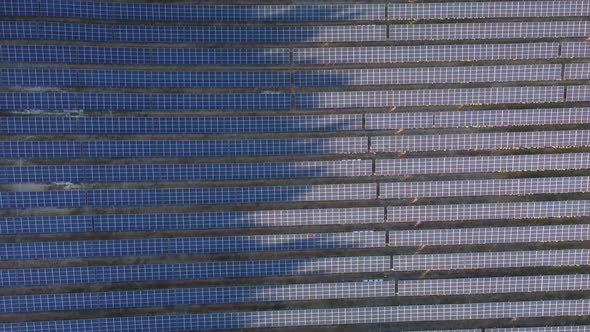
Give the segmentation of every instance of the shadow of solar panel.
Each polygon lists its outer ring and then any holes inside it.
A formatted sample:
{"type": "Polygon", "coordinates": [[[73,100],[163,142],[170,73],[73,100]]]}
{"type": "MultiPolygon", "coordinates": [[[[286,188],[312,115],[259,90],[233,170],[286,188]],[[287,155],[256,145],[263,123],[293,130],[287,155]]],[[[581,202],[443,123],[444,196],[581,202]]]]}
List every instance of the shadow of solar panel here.
{"type": "Polygon", "coordinates": [[[89,215],[68,215],[66,216],[39,216],[17,217],[10,217],[0,218],[0,234],[15,234],[38,233],[55,233],[78,232],[93,232],[93,217],[89,215]]]}
{"type": "Polygon", "coordinates": [[[408,62],[455,61],[500,60],[533,59],[550,59],[559,57],[559,43],[520,43],[516,44],[485,44],[441,45],[400,46],[352,47],[297,48],[292,49],[293,59],[293,64],[341,64],[364,63],[389,63],[408,62]]]}
{"type": "Polygon", "coordinates": [[[478,269],[519,268],[529,267],[552,266],[583,265],[590,265],[590,250],[584,249],[573,249],[569,250],[518,251],[498,252],[455,253],[449,254],[411,255],[392,256],[392,270],[397,271],[447,270],[478,269]]]}
{"type": "Polygon", "coordinates": [[[141,256],[174,254],[217,253],[302,250],[331,249],[376,248],[386,246],[386,232],[362,231],[344,233],[318,233],[267,235],[202,237],[190,238],[163,238],[85,241],[38,242],[0,243],[0,260],[42,259],[55,258],[88,257],[141,256]]]}
{"type": "Polygon", "coordinates": [[[440,279],[420,280],[399,280],[398,296],[438,296],[501,293],[517,293],[561,291],[578,291],[590,289],[590,275],[581,275],[547,275],[510,277],[476,278],[440,279]]]}
{"type": "Polygon", "coordinates": [[[291,210],[243,211],[202,212],[192,213],[144,214],[131,214],[97,215],[93,216],[94,226],[95,231],[104,231],[108,232],[117,231],[155,230],[174,229],[204,229],[227,228],[276,227],[288,227],[310,225],[332,225],[382,223],[385,219],[383,208],[370,208],[319,209],[291,210]]]}
{"type": "Polygon", "coordinates": [[[271,260],[229,261],[188,263],[136,265],[87,266],[77,267],[46,268],[30,269],[0,269],[0,285],[7,286],[65,284],[73,284],[162,280],[181,280],[215,278],[228,278],[266,276],[320,275],[325,274],[384,272],[390,271],[390,256],[363,256],[361,257],[337,257],[271,260]]]}
{"type": "Polygon", "coordinates": [[[400,41],[425,40],[460,40],[503,39],[546,38],[573,37],[587,37],[590,33],[590,24],[586,21],[553,21],[549,22],[513,22],[491,23],[458,23],[436,24],[393,24],[389,26],[390,39],[400,41]]]}
{"type": "Polygon", "coordinates": [[[388,5],[388,18],[401,20],[432,19],[473,18],[527,17],[555,17],[590,16],[590,8],[586,1],[545,1],[523,2],[522,1],[500,2],[495,2],[481,2],[474,6],[472,4],[463,2],[435,3],[392,3],[388,5]]]}

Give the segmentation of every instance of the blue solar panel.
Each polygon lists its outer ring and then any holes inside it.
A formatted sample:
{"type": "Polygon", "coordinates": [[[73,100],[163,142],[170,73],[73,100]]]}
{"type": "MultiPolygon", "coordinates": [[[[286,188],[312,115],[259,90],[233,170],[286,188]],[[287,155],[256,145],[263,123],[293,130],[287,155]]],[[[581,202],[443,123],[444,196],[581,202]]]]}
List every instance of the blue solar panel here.
{"type": "Polygon", "coordinates": [[[369,248],[383,247],[386,245],[386,232],[361,231],[346,233],[319,233],[237,236],[200,237],[192,238],[166,238],[76,241],[40,242],[0,243],[0,260],[42,259],[55,258],[84,257],[134,256],[177,254],[213,253],[301,250],[320,249],[369,248]]]}
{"type": "Polygon", "coordinates": [[[311,258],[274,260],[228,261],[166,264],[91,266],[51,268],[21,269],[0,269],[0,286],[46,285],[55,284],[72,284],[164,280],[181,280],[215,278],[237,277],[274,276],[305,275],[315,275],[341,273],[390,272],[390,256],[359,256],[352,257],[311,258]]]}
{"type": "Polygon", "coordinates": [[[139,133],[143,134],[152,133],[218,133],[227,132],[231,133],[248,132],[302,132],[325,131],[362,130],[362,114],[343,114],[341,115],[313,115],[291,116],[261,116],[239,117],[104,117],[0,117],[0,133],[20,134],[29,133],[83,133],[87,134],[102,133],[139,133]]]}
{"type": "Polygon", "coordinates": [[[86,193],[82,191],[37,191],[35,192],[0,192],[0,208],[31,208],[54,207],[78,207],[87,205],[86,193]]]}
{"type": "Polygon", "coordinates": [[[290,109],[290,95],[285,93],[264,93],[206,94],[167,94],[113,93],[32,93],[15,92],[13,93],[0,93],[0,109],[25,110],[37,109],[50,110],[181,110],[231,110],[290,109]]]}
{"type": "Polygon", "coordinates": [[[82,153],[80,142],[70,141],[0,141],[0,157],[5,158],[21,158],[52,157],[80,157],[82,153]]]}
{"type": "Polygon", "coordinates": [[[4,183],[45,182],[78,182],[87,180],[87,171],[88,167],[79,165],[53,165],[51,166],[25,166],[21,167],[17,166],[0,166],[0,183],[4,183]]]}
{"type": "Polygon", "coordinates": [[[35,233],[88,232],[93,231],[93,223],[92,216],[86,215],[70,215],[66,216],[36,216],[22,217],[0,218],[0,234],[12,234],[35,233]]]}
{"type": "Polygon", "coordinates": [[[38,0],[3,0],[0,4],[0,16],[35,16],[39,15],[39,11],[38,0]]]}
{"type": "Polygon", "coordinates": [[[0,45],[0,61],[11,62],[85,63],[100,64],[158,64],[165,65],[176,64],[181,65],[214,64],[232,65],[247,64],[255,65],[272,64],[289,64],[289,49],[279,48],[251,48],[247,49],[233,48],[140,48],[118,47],[70,46],[46,45],[0,45]]]}

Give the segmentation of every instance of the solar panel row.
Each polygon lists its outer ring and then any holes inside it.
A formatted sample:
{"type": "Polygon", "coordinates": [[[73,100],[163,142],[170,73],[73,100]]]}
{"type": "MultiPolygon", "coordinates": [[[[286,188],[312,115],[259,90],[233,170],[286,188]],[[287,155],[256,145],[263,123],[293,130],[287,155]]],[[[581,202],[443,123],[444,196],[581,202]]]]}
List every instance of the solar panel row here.
{"type": "Polygon", "coordinates": [[[394,222],[450,221],[473,220],[521,219],[544,218],[578,217],[590,215],[590,201],[580,200],[574,200],[572,201],[552,201],[530,202],[494,203],[470,204],[442,205],[404,206],[393,206],[387,208],[388,222],[394,222]]]}
{"type": "Polygon", "coordinates": [[[389,231],[389,245],[393,247],[412,246],[438,246],[515,243],[553,242],[564,241],[581,241],[590,240],[590,224],[579,224],[575,225],[538,226],[516,227],[474,228],[442,229],[389,231]]]}
{"type": "MultiPolygon", "coordinates": [[[[67,86],[132,87],[162,88],[167,87],[286,87],[291,85],[291,75],[294,76],[294,86],[336,86],[451,83],[521,81],[561,80],[562,65],[558,64],[479,66],[459,67],[439,67],[380,69],[317,70],[305,71],[143,71],[76,69],[0,69],[0,84],[22,86],[67,86]]],[[[590,76],[590,67],[579,64],[566,67],[566,79],[581,79],[590,76]],[[574,77],[570,72],[583,71],[574,77]]]]}
{"type": "Polygon", "coordinates": [[[434,24],[407,24],[389,25],[389,39],[397,41],[444,40],[471,40],[494,39],[530,39],[576,37],[587,37],[590,33],[590,23],[587,21],[552,21],[548,22],[512,22],[490,23],[456,23],[434,24]]]}
{"type": "Polygon", "coordinates": [[[30,86],[85,86],[108,87],[119,87],[123,88],[132,87],[161,88],[172,87],[286,87],[291,85],[291,73],[286,71],[141,71],[119,70],[73,69],[43,69],[28,68],[24,69],[0,69],[0,85],[30,86]]]}
{"type": "Polygon", "coordinates": [[[59,0],[50,1],[42,0],[5,0],[0,6],[0,14],[8,16],[38,16],[88,18],[131,20],[163,20],[198,21],[223,21],[227,22],[240,21],[270,22],[275,21],[342,21],[365,20],[379,20],[385,18],[385,5],[381,4],[335,5],[198,5],[142,3],[129,3],[59,0]]]}
{"type": "Polygon", "coordinates": [[[411,280],[400,280],[398,283],[398,296],[429,296],[460,295],[529,292],[568,291],[578,291],[590,289],[590,275],[549,275],[506,277],[480,278],[435,279],[411,280]]]}
{"type": "MultiPolygon", "coordinates": [[[[582,169],[590,168],[590,154],[586,153],[564,153],[562,154],[544,154],[489,156],[457,157],[391,159],[379,159],[375,160],[375,175],[432,174],[472,173],[495,172],[536,171],[551,170],[582,169]]],[[[4,170],[7,176],[11,174],[10,170],[4,170]]]]}
{"type": "Polygon", "coordinates": [[[547,300],[546,301],[449,304],[372,307],[306,309],[240,312],[219,312],[211,313],[105,318],[78,320],[23,322],[0,324],[0,331],[7,332],[20,331],[24,332],[41,330],[46,331],[57,330],[66,332],[73,331],[83,331],[95,332],[107,330],[126,331],[151,330],[166,331],[223,329],[277,327],[323,325],[336,325],[399,322],[434,321],[448,321],[532,317],[580,316],[590,314],[590,300],[547,300]]]}
{"type": "Polygon", "coordinates": [[[588,43],[570,42],[556,43],[479,44],[447,45],[394,46],[319,48],[295,48],[291,49],[281,48],[158,48],[81,46],[59,45],[0,45],[0,61],[8,62],[35,63],[43,62],[54,63],[79,63],[144,65],[149,64],[172,65],[209,65],[213,64],[232,65],[270,65],[289,64],[292,51],[293,64],[389,63],[408,62],[497,60],[532,59],[575,58],[590,57],[590,47],[588,43]],[[562,53],[558,53],[561,45],[562,53]]]}
{"type": "Polygon", "coordinates": [[[564,78],[567,79],[590,79],[590,64],[586,63],[577,63],[573,64],[566,64],[564,70],[564,78]]]}
{"type": "Polygon", "coordinates": [[[568,250],[519,251],[459,253],[441,254],[405,255],[392,257],[392,267],[393,271],[413,271],[436,270],[492,269],[509,268],[517,267],[519,268],[532,267],[553,266],[586,265],[590,265],[590,250],[584,249],[572,249],[568,250]]]}
{"type": "Polygon", "coordinates": [[[123,134],[128,133],[156,134],[165,133],[227,133],[250,132],[302,132],[359,130],[363,129],[363,116],[358,114],[328,115],[274,116],[222,117],[83,117],[0,117],[0,132],[13,134],[28,133],[82,133],[86,134],[111,133],[123,134]]]}
{"type": "Polygon", "coordinates": [[[582,130],[565,130],[561,131],[516,132],[475,133],[461,134],[426,135],[375,136],[371,138],[371,151],[376,153],[385,152],[426,151],[480,150],[495,149],[508,149],[564,147],[585,146],[590,145],[590,131],[582,130]]]}
{"type": "Polygon", "coordinates": [[[566,100],[569,101],[589,101],[590,99],[590,85],[581,85],[579,86],[572,86],[567,88],[567,96],[566,100]]]}
{"type": "Polygon", "coordinates": [[[30,21],[1,21],[0,26],[0,39],[23,39],[79,41],[116,42],[174,42],[178,43],[189,42],[212,43],[304,43],[380,41],[387,41],[387,25],[348,25],[326,26],[283,26],[279,25],[251,26],[183,25],[124,25],[68,23],[58,22],[30,21]]]}
{"type": "Polygon", "coordinates": [[[281,301],[304,301],[328,299],[343,299],[385,297],[395,296],[395,281],[384,281],[382,282],[354,282],[332,283],[271,285],[196,288],[149,289],[143,290],[87,293],[72,293],[4,296],[0,297],[0,312],[24,312],[78,310],[117,308],[166,306],[183,305],[256,302],[281,301]]]}
{"type": "Polygon", "coordinates": [[[126,189],[76,190],[13,192],[0,192],[0,208],[31,208],[54,207],[107,206],[169,205],[196,204],[218,204],[241,203],[325,201],[344,200],[368,200],[377,198],[377,183],[361,183],[356,184],[301,185],[281,186],[233,187],[166,188],[162,189],[126,189]]]}
{"type": "Polygon", "coordinates": [[[270,260],[228,261],[136,265],[122,265],[21,269],[0,269],[0,285],[7,286],[103,283],[158,280],[179,280],[217,278],[231,278],[265,276],[286,276],[355,273],[388,272],[391,268],[390,256],[359,256],[355,257],[337,257],[270,260]]]}
{"type": "Polygon", "coordinates": [[[590,331],[590,326],[552,326],[550,327],[539,327],[517,328],[495,328],[485,329],[486,332],[586,332],[590,331]]]}
{"type": "Polygon", "coordinates": [[[173,254],[218,253],[270,251],[326,249],[375,248],[386,246],[386,232],[361,231],[344,233],[318,233],[267,235],[202,237],[182,238],[160,238],[140,239],[40,242],[0,243],[0,260],[44,259],[51,258],[127,256],[139,256],[173,254]]]}
{"type": "Polygon", "coordinates": [[[46,216],[12,217],[0,218],[0,234],[35,233],[70,232],[89,232],[94,231],[103,232],[178,229],[252,228],[257,227],[291,227],[309,225],[337,225],[383,223],[385,219],[383,208],[375,207],[367,208],[348,208],[289,210],[230,211],[183,213],[131,214],[46,216]]]}
{"type": "Polygon", "coordinates": [[[579,177],[556,177],[534,178],[510,179],[470,180],[432,181],[409,182],[379,183],[379,198],[384,199],[419,198],[426,197],[448,197],[471,196],[506,195],[544,194],[557,193],[590,192],[590,177],[584,176],[579,177]]]}
{"type": "Polygon", "coordinates": [[[33,93],[21,92],[0,93],[0,109],[25,110],[144,110],[268,110],[289,109],[291,105],[290,94],[277,92],[261,93],[200,94],[148,93],[107,93],[85,92],[81,93],[67,92],[56,93],[52,92],[33,93]]]}
{"type": "Polygon", "coordinates": [[[249,179],[284,178],[319,177],[372,176],[372,162],[368,160],[340,160],[338,161],[282,162],[250,163],[218,163],[196,164],[141,164],[97,165],[61,165],[39,166],[0,166],[0,183],[51,182],[68,182],[155,181],[206,180],[249,179]]]}
{"type": "Polygon", "coordinates": [[[278,65],[290,63],[290,50],[285,48],[154,48],[120,47],[75,46],[67,45],[0,45],[0,60],[6,62],[14,62],[37,63],[41,62],[58,63],[122,64],[137,65],[157,64],[162,65],[211,65],[215,64],[226,65],[278,65]]]}
{"type": "Polygon", "coordinates": [[[560,17],[583,16],[590,16],[590,7],[587,1],[581,1],[537,1],[529,2],[525,1],[483,2],[479,2],[476,6],[471,3],[467,2],[429,3],[393,3],[388,5],[388,18],[402,20],[427,19],[475,18],[523,17],[560,17]]]}
{"type": "Polygon", "coordinates": [[[248,140],[190,140],[113,141],[0,141],[0,157],[11,158],[18,158],[25,157],[32,158],[71,157],[135,157],[180,156],[233,156],[256,155],[328,154],[364,153],[368,152],[368,137],[335,137],[331,138],[270,139],[248,140]]]}

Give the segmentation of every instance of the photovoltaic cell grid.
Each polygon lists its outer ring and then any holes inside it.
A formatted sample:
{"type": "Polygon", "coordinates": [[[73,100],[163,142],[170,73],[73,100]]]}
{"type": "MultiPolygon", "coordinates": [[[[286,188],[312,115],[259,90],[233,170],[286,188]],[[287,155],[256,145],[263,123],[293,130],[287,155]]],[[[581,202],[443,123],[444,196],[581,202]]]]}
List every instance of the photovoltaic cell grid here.
{"type": "Polygon", "coordinates": [[[433,127],[437,128],[458,127],[475,127],[515,126],[538,125],[561,124],[590,123],[590,108],[551,108],[549,109],[497,110],[450,112],[439,112],[433,113],[433,127]]]}
{"type": "Polygon", "coordinates": [[[318,233],[267,235],[184,238],[161,238],[139,239],[75,241],[41,242],[0,243],[0,260],[61,258],[80,257],[140,256],[172,254],[216,253],[270,251],[325,249],[373,248],[386,247],[386,232],[359,231],[346,233],[318,233]]]}
{"type": "Polygon", "coordinates": [[[169,188],[159,189],[112,189],[77,191],[71,190],[49,191],[9,192],[0,192],[0,208],[31,208],[54,207],[107,206],[171,205],[194,204],[213,204],[240,203],[285,202],[321,201],[344,200],[365,200],[376,199],[377,184],[372,183],[364,184],[295,185],[289,186],[230,187],[169,188]]]}
{"type": "Polygon", "coordinates": [[[219,163],[197,164],[136,164],[114,165],[55,165],[33,166],[0,166],[0,183],[53,182],[61,182],[148,181],[213,180],[244,179],[285,178],[318,177],[359,176],[372,176],[372,162],[368,160],[342,160],[340,161],[282,162],[254,163],[219,163]]]}
{"type": "Polygon", "coordinates": [[[433,296],[456,295],[485,294],[529,292],[568,291],[590,290],[590,275],[542,275],[540,276],[477,278],[437,279],[413,280],[399,280],[398,296],[433,296]]]}
{"type": "Polygon", "coordinates": [[[436,246],[459,245],[484,244],[515,243],[549,242],[564,241],[582,241],[590,239],[590,225],[586,224],[576,225],[538,226],[518,227],[473,228],[447,229],[437,229],[417,230],[389,231],[389,245],[398,247],[405,246],[436,246]]]}
{"type": "Polygon", "coordinates": [[[285,48],[147,48],[113,47],[79,46],[61,45],[0,45],[0,61],[7,62],[36,63],[76,63],[146,65],[150,64],[171,65],[271,65],[290,64],[290,50],[285,48]]]}
{"type": "Polygon", "coordinates": [[[568,92],[566,100],[569,101],[590,101],[590,85],[581,85],[579,86],[572,86],[568,87],[567,92],[568,92]]]}
{"type": "Polygon", "coordinates": [[[333,138],[270,139],[248,140],[211,140],[177,141],[173,140],[145,141],[0,141],[0,157],[11,158],[17,158],[26,157],[30,158],[75,157],[144,157],[197,156],[207,157],[216,156],[278,155],[309,154],[335,154],[364,153],[368,151],[368,139],[364,137],[337,137],[333,138]]]}
{"type": "Polygon", "coordinates": [[[335,325],[398,322],[433,321],[452,321],[482,319],[493,319],[523,317],[582,316],[590,313],[590,300],[548,300],[546,301],[478,303],[460,304],[417,305],[407,306],[307,309],[240,312],[223,312],[195,314],[124,317],[61,321],[47,321],[8,323],[0,324],[0,331],[19,331],[23,332],[45,330],[74,331],[102,331],[106,329],[120,331],[135,331],[155,327],[160,331],[196,330],[275,327],[323,325],[335,325]]]}
{"type": "Polygon", "coordinates": [[[584,249],[574,249],[570,250],[519,251],[505,252],[486,252],[466,253],[411,255],[392,256],[392,270],[397,271],[447,270],[482,269],[488,269],[511,268],[516,267],[521,268],[528,267],[551,266],[586,265],[590,264],[590,250],[584,249]]]}
{"type": "Polygon", "coordinates": [[[461,134],[427,135],[376,136],[371,138],[371,148],[372,152],[392,152],[415,151],[441,151],[464,150],[499,149],[536,148],[585,146],[590,145],[590,131],[584,130],[565,130],[561,131],[516,132],[475,133],[461,134]]]}
{"type": "Polygon", "coordinates": [[[140,307],[232,303],[282,301],[292,301],[384,297],[395,296],[395,281],[385,281],[381,282],[357,282],[335,283],[274,285],[198,288],[184,288],[105,292],[26,295],[8,296],[0,297],[0,312],[8,313],[13,312],[57,311],[140,307]]]}
{"type": "Polygon", "coordinates": [[[590,64],[586,63],[576,63],[574,64],[567,64],[565,65],[564,74],[564,78],[567,79],[590,79],[590,64]]]}
{"type": "Polygon", "coordinates": [[[27,233],[82,232],[89,232],[93,231],[93,224],[92,216],[86,215],[69,215],[65,216],[38,216],[16,217],[8,217],[0,218],[0,234],[22,234],[27,233]]]}
{"type": "Polygon", "coordinates": [[[561,57],[566,58],[590,58],[590,43],[586,42],[563,42],[561,48],[561,57]]]}
{"type": "Polygon", "coordinates": [[[293,26],[219,26],[207,25],[195,26],[185,25],[181,26],[159,25],[125,25],[89,24],[35,21],[2,21],[0,25],[0,39],[27,39],[50,40],[80,41],[123,42],[179,42],[224,43],[286,43],[383,41],[387,40],[387,25],[293,26]]]}
{"type": "Polygon", "coordinates": [[[67,284],[102,283],[159,280],[179,280],[234,277],[277,276],[315,275],[328,274],[386,272],[390,271],[390,256],[359,256],[355,257],[340,257],[270,260],[230,261],[164,264],[92,266],[52,268],[24,269],[0,269],[0,285],[8,286],[67,284]]]}
{"type": "Polygon", "coordinates": [[[102,70],[88,69],[40,69],[29,68],[25,69],[6,69],[0,70],[0,85],[30,86],[82,86],[105,87],[119,87],[123,88],[130,87],[162,88],[169,87],[286,87],[290,85],[291,75],[286,71],[157,71],[102,70]]]}
{"type": "Polygon", "coordinates": [[[555,17],[590,16],[590,6],[587,1],[536,1],[532,2],[520,1],[505,2],[478,2],[476,6],[472,3],[466,2],[432,3],[392,3],[388,5],[388,18],[402,20],[427,19],[475,18],[519,17],[555,17]]]}
{"type": "Polygon", "coordinates": [[[587,37],[590,33],[590,23],[586,21],[553,21],[551,22],[513,22],[491,23],[458,23],[436,24],[409,24],[389,25],[389,40],[404,41],[433,40],[461,40],[504,39],[545,38],[578,37],[587,37]]]}
{"type": "Polygon", "coordinates": [[[573,201],[553,201],[531,202],[492,203],[470,204],[443,205],[403,206],[392,206],[387,208],[388,222],[406,222],[439,221],[482,220],[542,218],[550,218],[590,216],[590,201],[580,200],[573,201]]]}
{"type": "Polygon", "coordinates": [[[238,117],[33,117],[0,117],[0,133],[20,134],[27,133],[77,133],[84,134],[115,133],[119,134],[138,133],[233,133],[248,132],[304,132],[327,131],[361,130],[363,126],[363,116],[359,114],[344,114],[340,115],[313,115],[291,116],[260,116],[238,117]]]}
{"type": "MultiPolygon", "coordinates": [[[[455,45],[435,45],[401,46],[371,47],[293,48],[293,64],[341,64],[364,63],[380,63],[454,61],[499,60],[530,59],[550,59],[559,57],[559,43],[521,43],[517,44],[477,44],[455,45]]],[[[572,51],[577,49],[570,45],[572,51]]],[[[14,52],[9,53],[14,57],[14,52]]]]}
{"type": "Polygon", "coordinates": [[[373,85],[418,84],[485,82],[510,81],[528,81],[561,80],[561,64],[543,64],[541,65],[515,65],[493,66],[447,67],[438,67],[381,69],[361,69],[327,70],[294,71],[294,84],[298,86],[340,86],[373,85]]]}
{"type": "Polygon", "coordinates": [[[437,89],[421,90],[407,90],[357,91],[321,92],[295,93],[295,107],[305,109],[324,109],[370,107],[415,106],[442,105],[494,104],[506,103],[555,102],[562,102],[565,87],[559,86],[538,86],[534,87],[504,87],[437,89]]]}
{"type": "Polygon", "coordinates": [[[249,21],[260,22],[283,21],[341,21],[364,20],[376,20],[385,18],[385,5],[380,4],[338,5],[192,5],[166,4],[130,3],[116,3],[89,1],[66,1],[26,0],[22,1],[6,0],[0,7],[0,13],[9,16],[40,16],[132,20],[162,20],[197,21],[249,21]]]}
{"type": "Polygon", "coordinates": [[[544,327],[522,328],[496,328],[486,329],[486,331],[493,332],[586,332],[590,331],[590,326],[555,326],[551,327],[544,327]]]}
{"type": "Polygon", "coordinates": [[[158,110],[162,111],[171,110],[242,110],[289,109],[291,103],[289,94],[277,92],[267,93],[200,94],[180,94],[170,93],[162,94],[140,93],[107,93],[85,92],[81,93],[69,92],[56,93],[52,92],[33,93],[23,92],[0,93],[0,109],[23,110],[125,110],[158,110]]]}
{"type": "Polygon", "coordinates": [[[581,192],[590,192],[590,177],[581,176],[583,177],[557,177],[535,178],[509,179],[471,180],[437,181],[382,183],[379,185],[380,193],[380,198],[390,199],[429,197],[485,196],[490,195],[522,195],[560,193],[581,192]]]}
{"type": "MultiPolygon", "coordinates": [[[[505,172],[528,171],[558,170],[577,169],[586,169],[590,168],[590,154],[586,153],[564,153],[558,154],[516,155],[494,156],[457,157],[388,159],[379,159],[375,161],[375,175],[433,174],[473,173],[486,172],[505,172]]],[[[7,170],[3,170],[7,175],[11,173],[7,170]]]]}

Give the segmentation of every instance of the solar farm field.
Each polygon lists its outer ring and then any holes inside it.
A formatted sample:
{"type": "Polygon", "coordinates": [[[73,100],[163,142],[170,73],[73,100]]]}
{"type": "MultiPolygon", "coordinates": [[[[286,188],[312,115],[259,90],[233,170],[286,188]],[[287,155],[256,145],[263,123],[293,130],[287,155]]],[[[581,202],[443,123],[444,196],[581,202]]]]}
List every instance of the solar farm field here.
{"type": "Polygon", "coordinates": [[[214,331],[523,332],[590,332],[590,0],[402,1],[282,1],[0,0],[0,332],[132,332],[214,331]]]}

